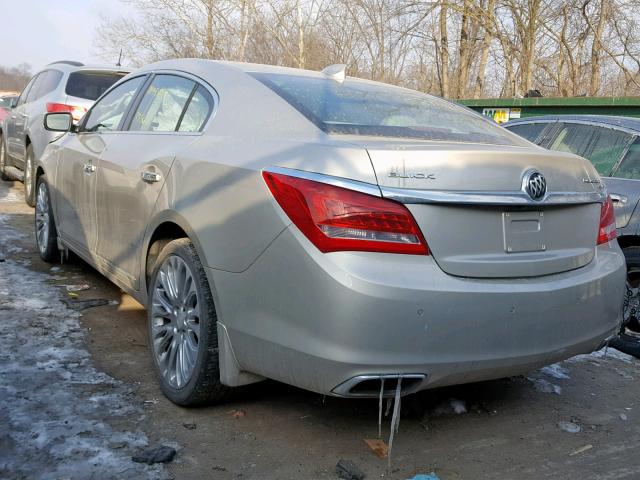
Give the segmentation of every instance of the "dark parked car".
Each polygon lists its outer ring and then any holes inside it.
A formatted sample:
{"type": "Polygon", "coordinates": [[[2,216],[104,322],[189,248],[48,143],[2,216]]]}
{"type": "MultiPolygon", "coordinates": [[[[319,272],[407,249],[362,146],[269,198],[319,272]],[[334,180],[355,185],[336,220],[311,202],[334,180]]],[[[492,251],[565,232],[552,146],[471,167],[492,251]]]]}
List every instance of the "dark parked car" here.
{"type": "MultiPolygon", "coordinates": [[[[638,208],[640,197],[640,119],[627,117],[581,115],[545,116],[526,118],[505,123],[504,127],[541,146],[553,150],[573,153],[589,159],[600,175],[612,199],[615,211],[619,242],[627,258],[628,274],[631,285],[640,286],[640,212],[638,208]]],[[[640,326],[636,320],[629,325],[635,329],[640,326]]]]}

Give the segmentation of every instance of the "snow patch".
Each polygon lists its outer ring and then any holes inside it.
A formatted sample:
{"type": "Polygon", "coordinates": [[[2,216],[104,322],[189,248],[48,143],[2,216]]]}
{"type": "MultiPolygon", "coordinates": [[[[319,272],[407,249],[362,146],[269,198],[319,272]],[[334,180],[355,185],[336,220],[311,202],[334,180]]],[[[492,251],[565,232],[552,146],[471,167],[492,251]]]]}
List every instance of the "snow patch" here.
{"type": "Polygon", "coordinates": [[[542,368],[540,372],[544,374],[552,377],[558,379],[570,379],[569,373],[568,369],[567,369],[556,363],[542,368]]]}
{"type": "MultiPolygon", "coordinates": [[[[96,370],[85,347],[85,331],[79,323],[79,313],[66,307],[61,301],[58,288],[48,283],[48,275],[31,271],[8,257],[0,266],[0,391],[0,432],[4,432],[2,458],[0,462],[0,478],[71,479],[169,478],[165,466],[137,464],[131,461],[131,455],[149,444],[145,434],[138,430],[115,429],[112,424],[129,425],[133,414],[137,421],[144,417],[142,405],[134,400],[134,388],[96,370]]],[[[11,228],[5,215],[0,215],[0,250],[5,253],[19,249],[14,243],[24,237],[11,228]]]]}

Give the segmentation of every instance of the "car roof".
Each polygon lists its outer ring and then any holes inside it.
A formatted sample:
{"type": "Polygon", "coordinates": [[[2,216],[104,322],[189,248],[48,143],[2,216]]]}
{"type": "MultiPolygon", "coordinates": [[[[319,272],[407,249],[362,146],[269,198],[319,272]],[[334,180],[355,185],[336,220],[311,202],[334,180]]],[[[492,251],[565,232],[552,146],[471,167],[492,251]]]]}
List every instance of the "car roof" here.
{"type": "Polygon", "coordinates": [[[80,71],[96,71],[117,72],[121,72],[126,74],[132,71],[130,68],[111,65],[97,64],[83,64],[79,62],[63,60],[50,63],[36,73],[39,73],[46,70],[55,69],[66,73],[80,71]]]}
{"type": "Polygon", "coordinates": [[[537,122],[550,123],[554,122],[567,121],[584,122],[612,127],[616,127],[640,133],[640,118],[619,116],[589,115],[547,115],[543,116],[528,117],[507,122],[503,126],[508,127],[514,125],[526,123],[537,122]]]}
{"type": "MultiPolygon", "coordinates": [[[[204,59],[194,58],[182,58],[162,61],[146,65],[134,72],[139,73],[145,73],[157,70],[171,70],[182,71],[188,73],[204,72],[214,78],[214,73],[222,70],[246,73],[247,74],[260,73],[284,74],[322,79],[329,79],[328,76],[319,71],[302,69],[298,68],[254,63],[204,59]]],[[[350,81],[354,81],[382,86],[389,88],[396,89],[407,90],[406,88],[394,85],[356,77],[346,76],[350,81]]]]}

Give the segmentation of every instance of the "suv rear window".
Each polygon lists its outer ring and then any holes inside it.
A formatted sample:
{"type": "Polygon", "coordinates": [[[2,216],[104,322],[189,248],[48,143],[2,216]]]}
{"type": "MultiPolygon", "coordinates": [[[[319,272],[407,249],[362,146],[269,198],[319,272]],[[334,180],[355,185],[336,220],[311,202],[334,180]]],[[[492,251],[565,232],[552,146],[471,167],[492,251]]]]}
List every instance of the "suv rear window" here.
{"type": "Polygon", "coordinates": [[[252,76],[270,88],[326,133],[331,133],[388,137],[404,137],[437,141],[466,142],[524,146],[529,145],[519,137],[466,108],[430,95],[402,88],[349,78],[339,82],[321,77],[254,72],[252,76]]]}
{"type": "Polygon", "coordinates": [[[120,72],[98,72],[78,71],[70,74],[66,86],[66,94],[75,97],[91,100],[95,100],[116,82],[122,78],[125,74],[120,72]]]}

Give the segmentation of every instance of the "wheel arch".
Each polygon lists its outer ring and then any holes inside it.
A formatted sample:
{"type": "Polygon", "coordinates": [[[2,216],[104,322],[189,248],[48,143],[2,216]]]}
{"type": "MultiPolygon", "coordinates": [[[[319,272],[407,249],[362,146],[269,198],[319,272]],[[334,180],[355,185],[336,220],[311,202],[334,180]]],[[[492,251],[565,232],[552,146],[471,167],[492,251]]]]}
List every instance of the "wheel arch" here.
{"type": "MultiPolygon", "coordinates": [[[[165,211],[156,215],[154,219],[149,224],[143,245],[143,256],[140,263],[141,267],[140,278],[140,290],[142,295],[146,300],[148,293],[148,284],[155,261],[164,245],[169,241],[181,238],[187,238],[192,242],[201,261],[205,268],[208,264],[203,249],[197,238],[197,236],[187,220],[175,211],[165,211]]],[[[209,278],[209,286],[216,302],[217,302],[217,297],[214,286],[209,278]]]]}

